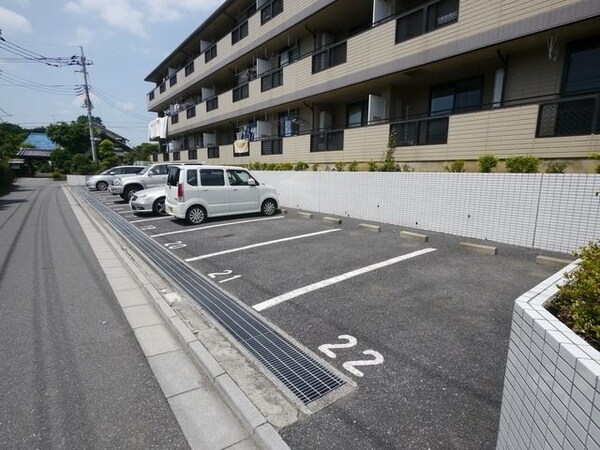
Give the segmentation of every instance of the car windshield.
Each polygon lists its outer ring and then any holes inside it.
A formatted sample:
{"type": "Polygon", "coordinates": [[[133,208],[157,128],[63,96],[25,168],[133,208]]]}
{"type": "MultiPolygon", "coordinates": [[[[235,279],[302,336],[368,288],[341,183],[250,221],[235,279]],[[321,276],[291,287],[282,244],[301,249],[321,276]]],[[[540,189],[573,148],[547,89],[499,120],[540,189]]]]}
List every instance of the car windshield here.
{"type": "Polygon", "coordinates": [[[142,175],[146,174],[146,173],[150,168],[152,166],[145,166],[145,167],[141,169],[138,173],[138,175],[142,175]]]}

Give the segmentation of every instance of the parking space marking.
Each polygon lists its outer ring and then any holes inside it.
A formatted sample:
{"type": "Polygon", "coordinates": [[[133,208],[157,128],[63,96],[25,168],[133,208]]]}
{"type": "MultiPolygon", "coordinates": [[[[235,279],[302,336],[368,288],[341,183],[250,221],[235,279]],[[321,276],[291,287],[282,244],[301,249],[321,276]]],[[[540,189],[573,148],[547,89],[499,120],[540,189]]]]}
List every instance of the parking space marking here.
{"type": "Polygon", "coordinates": [[[333,229],[312,233],[295,236],[269,241],[259,243],[237,248],[222,251],[213,253],[190,258],[185,259],[186,262],[190,262],[200,260],[217,256],[241,251],[254,248],[300,239],[310,237],[321,235],[337,231],[341,231],[341,229],[333,229]]]}
{"type": "Polygon", "coordinates": [[[183,233],[197,231],[214,228],[227,226],[246,223],[262,221],[270,220],[283,219],[285,216],[279,216],[275,217],[270,217],[266,218],[245,220],[212,225],[201,227],[192,228],[170,232],[168,232],[152,235],[149,237],[155,238],[170,235],[183,233]]]}
{"type": "Polygon", "coordinates": [[[348,272],[344,274],[321,281],[289,292],[257,304],[252,307],[259,312],[294,298],[305,294],[357,276],[385,267],[419,256],[435,251],[435,248],[427,248],[404,255],[348,272]]]}
{"type": "Polygon", "coordinates": [[[157,217],[142,219],[130,221],[130,223],[136,223],[150,221],[160,220],[169,219],[173,219],[173,217],[171,216],[160,216],[162,217],[157,217]]]}

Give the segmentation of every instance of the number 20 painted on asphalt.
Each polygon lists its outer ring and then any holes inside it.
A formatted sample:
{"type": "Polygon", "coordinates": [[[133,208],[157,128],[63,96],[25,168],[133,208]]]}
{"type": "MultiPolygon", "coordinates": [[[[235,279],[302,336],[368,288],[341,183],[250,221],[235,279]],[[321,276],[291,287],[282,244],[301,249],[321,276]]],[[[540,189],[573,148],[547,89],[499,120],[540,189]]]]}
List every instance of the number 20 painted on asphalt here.
{"type": "Polygon", "coordinates": [[[174,241],[176,242],[172,242],[163,244],[167,249],[172,250],[183,248],[187,246],[186,244],[182,243],[182,241],[174,241]]]}
{"type": "MultiPolygon", "coordinates": [[[[359,370],[355,368],[358,366],[378,365],[384,363],[384,358],[380,353],[373,350],[366,350],[361,353],[364,355],[370,355],[374,357],[373,359],[367,360],[348,361],[343,363],[343,367],[352,374],[359,377],[363,377],[365,375],[359,370]]],[[[318,347],[318,349],[330,358],[336,358],[337,356],[331,349],[342,349],[355,347],[358,341],[355,337],[348,335],[339,335],[338,339],[347,341],[346,343],[336,344],[324,344],[318,347]]]]}

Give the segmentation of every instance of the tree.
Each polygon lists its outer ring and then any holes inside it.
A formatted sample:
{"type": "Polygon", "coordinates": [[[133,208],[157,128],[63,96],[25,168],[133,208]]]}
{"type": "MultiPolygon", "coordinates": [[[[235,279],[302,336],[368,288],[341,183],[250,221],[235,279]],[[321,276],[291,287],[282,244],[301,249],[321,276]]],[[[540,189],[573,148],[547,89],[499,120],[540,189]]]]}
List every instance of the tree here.
{"type": "Polygon", "coordinates": [[[124,162],[127,164],[133,164],[137,161],[150,161],[150,158],[153,153],[157,153],[159,150],[158,144],[143,143],[131,149],[124,158],[124,162]]]}
{"type": "Polygon", "coordinates": [[[61,122],[56,124],[52,124],[47,127],[47,134],[49,138],[69,152],[70,154],[83,153],[88,153],[90,150],[89,132],[86,125],[75,122],[68,123],[64,122],[61,122]]]}
{"type": "Polygon", "coordinates": [[[7,160],[17,155],[20,145],[26,138],[29,132],[29,131],[22,128],[18,125],[7,123],[0,123],[0,160],[7,160]]]}
{"type": "Polygon", "coordinates": [[[55,171],[58,170],[66,172],[70,169],[71,165],[71,161],[72,155],[65,149],[60,148],[52,151],[51,154],[51,161],[52,167],[55,171]]]}
{"type": "Polygon", "coordinates": [[[71,172],[78,175],[85,175],[90,173],[92,168],[90,159],[86,155],[82,154],[77,154],[73,156],[72,161],[71,168],[71,172]]]}
{"type": "Polygon", "coordinates": [[[98,152],[100,163],[100,167],[102,170],[106,170],[119,164],[119,159],[114,151],[114,147],[112,141],[105,139],[99,144],[98,148],[98,152]]]}

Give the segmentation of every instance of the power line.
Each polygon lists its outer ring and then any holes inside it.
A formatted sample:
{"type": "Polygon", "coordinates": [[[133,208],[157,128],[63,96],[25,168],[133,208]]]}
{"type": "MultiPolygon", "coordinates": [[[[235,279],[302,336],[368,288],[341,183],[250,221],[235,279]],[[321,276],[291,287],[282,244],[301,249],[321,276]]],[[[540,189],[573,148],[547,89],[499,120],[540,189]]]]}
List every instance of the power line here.
{"type": "Polygon", "coordinates": [[[113,108],[128,116],[136,119],[148,121],[148,117],[130,111],[120,106],[111,100],[105,95],[97,89],[90,85],[90,90],[101,100],[113,108]]]}

